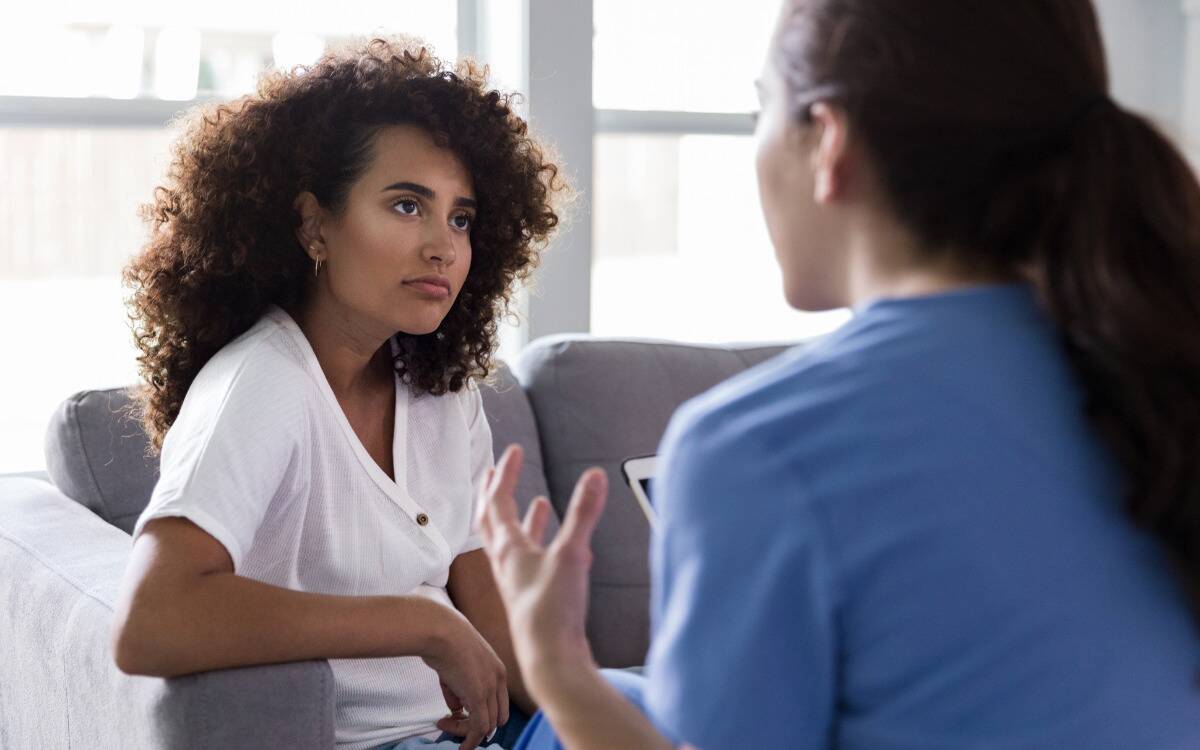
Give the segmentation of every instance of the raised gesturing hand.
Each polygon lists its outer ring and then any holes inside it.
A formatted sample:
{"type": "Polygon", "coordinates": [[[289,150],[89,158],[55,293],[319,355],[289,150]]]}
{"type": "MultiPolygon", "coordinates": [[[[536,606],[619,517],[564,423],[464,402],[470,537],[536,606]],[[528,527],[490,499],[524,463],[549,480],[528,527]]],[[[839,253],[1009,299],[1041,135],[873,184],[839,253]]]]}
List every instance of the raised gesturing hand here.
{"type": "Polygon", "coordinates": [[[606,500],[607,478],[602,470],[592,467],[578,479],[562,528],[548,544],[542,544],[551,507],[546,497],[535,498],[522,522],[514,495],[523,457],[520,446],[509,445],[494,470],[489,471],[481,491],[479,525],[498,586],[505,603],[517,658],[530,690],[540,702],[539,690],[546,688],[546,678],[556,672],[593,664],[585,633],[588,592],[588,575],[592,560],[590,541],[606,500]]]}

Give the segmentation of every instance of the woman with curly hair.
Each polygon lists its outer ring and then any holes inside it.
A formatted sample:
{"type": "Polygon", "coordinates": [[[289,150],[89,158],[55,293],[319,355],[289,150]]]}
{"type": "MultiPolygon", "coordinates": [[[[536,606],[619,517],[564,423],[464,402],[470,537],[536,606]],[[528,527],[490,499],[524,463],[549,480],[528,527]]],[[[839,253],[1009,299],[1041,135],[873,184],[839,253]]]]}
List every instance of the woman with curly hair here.
{"type": "Polygon", "coordinates": [[[336,682],[337,745],[354,750],[392,743],[426,744],[446,731],[471,749],[508,723],[510,700],[526,714],[534,710],[513,655],[505,614],[471,518],[479,481],[493,463],[491,437],[475,382],[490,373],[500,315],[516,282],[527,278],[558,219],[551,200],[562,187],[555,167],[501,94],[487,88],[483,72],[468,62],[453,71],[409,39],[378,39],[326,54],[311,67],[264,75],[254,96],[196,111],[176,145],[167,181],[145,211],[153,229],[149,242],[126,270],[144,385],[137,404],[153,447],[161,451],[161,477],[133,532],[134,545],[113,630],[115,660],[125,673],[170,676],[230,667],[329,658],[336,682]]]}

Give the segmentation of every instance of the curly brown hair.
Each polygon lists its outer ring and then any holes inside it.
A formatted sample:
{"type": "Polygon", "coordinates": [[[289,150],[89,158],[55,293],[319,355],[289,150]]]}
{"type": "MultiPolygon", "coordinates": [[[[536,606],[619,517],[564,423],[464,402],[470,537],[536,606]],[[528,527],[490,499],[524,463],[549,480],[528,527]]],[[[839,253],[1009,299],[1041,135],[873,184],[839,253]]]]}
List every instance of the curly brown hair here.
{"type": "Polygon", "coordinates": [[[513,110],[513,96],[487,88],[486,69],[468,60],[451,69],[412,37],[376,38],[326,52],[315,64],[262,75],[255,94],[230,102],[198,107],[184,114],[165,182],[140,212],[150,226],[150,240],[124,271],[140,371],[144,382],[134,393],[133,413],[141,420],[155,451],[178,414],[189,386],[203,365],[223,346],[250,328],[272,303],[286,308],[301,300],[313,266],[294,234],[301,221],[293,200],[307,190],[335,214],[344,209],[350,188],[370,165],[374,134],[389,125],[415,125],[430,133],[437,144],[457,154],[473,179],[479,209],[471,231],[473,263],[459,296],[437,332],[425,335],[396,334],[401,351],[395,369],[415,393],[441,394],[461,389],[470,378],[486,378],[493,365],[498,318],[508,310],[515,283],[527,279],[559,218],[551,202],[566,188],[558,169],[513,110]]]}

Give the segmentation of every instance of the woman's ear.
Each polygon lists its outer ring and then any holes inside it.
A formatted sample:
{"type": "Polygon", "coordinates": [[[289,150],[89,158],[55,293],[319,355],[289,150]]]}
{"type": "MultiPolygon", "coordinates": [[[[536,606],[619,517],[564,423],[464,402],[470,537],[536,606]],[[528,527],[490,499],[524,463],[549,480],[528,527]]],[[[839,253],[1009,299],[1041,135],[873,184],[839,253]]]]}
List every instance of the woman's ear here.
{"type": "Polygon", "coordinates": [[[848,154],[848,123],[844,113],[824,102],[818,102],[810,108],[811,127],[816,141],[812,155],[812,167],[814,171],[814,201],[819,205],[826,205],[844,196],[848,154]]]}
{"type": "Polygon", "coordinates": [[[321,231],[322,210],[318,201],[313,193],[306,191],[299,193],[292,206],[300,217],[300,223],[295,232],[296,239],[305,251],[313,261],[324,258],[324,243],[321,231]]]}

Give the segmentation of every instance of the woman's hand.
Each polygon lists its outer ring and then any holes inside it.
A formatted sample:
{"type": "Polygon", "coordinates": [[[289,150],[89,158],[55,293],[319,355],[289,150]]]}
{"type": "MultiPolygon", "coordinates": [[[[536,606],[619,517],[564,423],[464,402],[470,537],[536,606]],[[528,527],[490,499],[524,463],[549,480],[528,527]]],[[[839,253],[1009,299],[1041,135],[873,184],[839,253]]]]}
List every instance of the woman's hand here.
{"type": "Polygon", "coordinates": [[[447,614],[436,626],[437,635],[430,651],[422,656],[425,663],[438,673],[445,700],[452,713],[437,722],[437,727],[444,732],[464,739],[461,750],[472,750],[509,720],[509,710],[506,668],[489,644],[463,616],[455,611],[442,607],[447,614]]]}
{"type": "Polygon", "coordinates": [[[588,469],[578,480],[566,517],[557,535],[547,546],[542,543],[551,508],[546,497],[535,497],[522,523],[514,496],[523,456],[520,446],[510,445],[484,482],[480,507],[479,526],[497,583],[507,609],[514,648],[527,685],[539,704],[557,681],[580,669],[595,668],[585,633],[589,570],[592,562],[591,537],[604,506],[608,487],[605,473],[597,468],[588,469]]]}
{"type": "Polygon", "coordinates": [[[519,446],[509,445],[494,471],[489,473],[481,491],[479,526],[497,583],[507,609],[514,648],[527,687],[541,706],[563,747],[582,749],[638,748],[642,750],[672,750],[672,746],[632,703],[606,682],[595,666],[585,634],[589,570],[592,562],[591,537],[605,505],[608,479],[598,467],[585,471],[576,484],[566,516],[557,535],[547,546],[542,543],[551,508],[545,497],[535,498],[522,524],[519,518],[514,494],[523,456],[519,446]]]}

